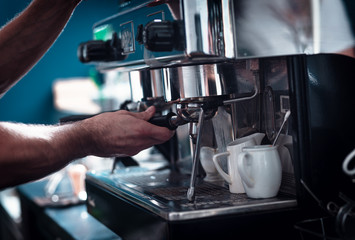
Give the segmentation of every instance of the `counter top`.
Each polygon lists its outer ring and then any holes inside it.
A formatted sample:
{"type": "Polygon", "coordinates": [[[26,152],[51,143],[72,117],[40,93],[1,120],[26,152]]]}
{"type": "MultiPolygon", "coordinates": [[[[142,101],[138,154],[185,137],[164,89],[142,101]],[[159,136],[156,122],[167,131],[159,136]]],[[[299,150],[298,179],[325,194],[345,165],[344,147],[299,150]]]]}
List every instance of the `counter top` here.
{"type": "Polygon", "coordinates": [[[34,200],[39,197],[44,197],[45,195],[44,191],[45,181],[39,181],[22,185],[17,188],[21,202],[23,223],[25,235],[29,235],[31,239],[36,239],[39,235],[46,238],[65,239],[97,240],[101,239],[108,240],[120,240],[122,239],[89,214],[84,203],[73,205],[58,207],[40,207],[34,200]]]}

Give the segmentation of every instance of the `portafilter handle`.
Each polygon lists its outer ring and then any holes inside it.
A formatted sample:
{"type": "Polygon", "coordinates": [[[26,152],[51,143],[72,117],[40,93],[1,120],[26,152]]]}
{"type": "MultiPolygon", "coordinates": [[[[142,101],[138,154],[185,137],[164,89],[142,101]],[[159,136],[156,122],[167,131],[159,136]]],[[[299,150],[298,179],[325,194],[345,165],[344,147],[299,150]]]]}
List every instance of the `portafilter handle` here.
{"type": "MultiPolygon", "coordinates": [[[[148,122],[157,126],[165,127],[171,130],[175,130],[178,126],[188,123],[179,116],[172,112],[170,112],[166,115],[160,116],[153,116],[148,122]]],[[[96,116],[99,114],[94,114],[92,115],[73,115],[61,118],[60,120],[60,124],[62,124],[79,121],[96,116]]]]}
{"type": "Polygon", "coordinates": [[[178,126],[188,123],[188,121],[186,121],[181,117],[178,115],[172,112],[170,112],[166,115],[160,116],[155,116],[151,118],[148,122],[158,126],[165,127],[171,130],[175,130],[178,126]]]}

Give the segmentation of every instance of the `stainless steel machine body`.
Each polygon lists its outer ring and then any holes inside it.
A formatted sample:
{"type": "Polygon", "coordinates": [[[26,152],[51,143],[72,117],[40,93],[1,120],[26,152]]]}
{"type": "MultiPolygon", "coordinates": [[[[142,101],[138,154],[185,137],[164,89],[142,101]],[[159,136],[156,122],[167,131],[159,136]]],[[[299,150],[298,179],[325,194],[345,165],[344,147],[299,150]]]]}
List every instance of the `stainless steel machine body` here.
{"type": "MultiPolygon", "coordinates": [[[[176,128],[176,139],[169,146],[171,168],[154,170],[134,167],[106,172],[95,172],[87,174],[88,209],[91,214],[126,239],[188,239],[199,236],[204,238],[229,237],[238,233],[248,235],[282,237],[291,232],[301,209],[313,203],[312,194],[327,200],[334,198],[337,187],[345,181],[342,177],[328,195],[319,184],[331,170],[334,163],[323,162],[322,146],[331,144],[332,134],[323,138],[321,147],[318,143],[317,129],[337,129],[335,120],[330,124],[320,121],[318,126],[314,118],[326,115],[317,105],[324,95],[316,93],[328,84],[334,84],[335,76],[344,74],[353,61],[339,56],[317,55],[306,56],[321,52],[319,6],[310,0],[297,1],[289,0],[262,12],[262,16],[254,23],[247,11],[257,1],[237,0],[171,0],[137,1],[121,1],[119,13],[94,25],[94,40],[79,45],[79,54],[82,62],[94,63],[101,72],[120,71],[129,73],[133,102],[140,102],[139,106],[155,105],[160,115],[173,110],[187,124],[176,128]],[[231,140],[258,132],[266,133],[263,144],[271,143],[279,130],[287,110],[291,110],[292,114],[278,141],[283,168],[283,180],[278,196],[271,199],[250,199],[244,194],[231,194],[226,183],[205,181],[205,169],[199,164],[201,147],[208,147],[222,153],[231,140]],[[322,73],[323,67],[329,67],[338,60],[345,61],[345,67],[340,65],[326,77],[322,73]],[[275,28],[267,29],[262,19],[275,19],[279,21],[275,28]],[[287,35],[285,42],[275,34],[281,25],[282,33],[287,35]],[[313,171],[312,164],[324,166],[324,172],[313,171]],[[255,227],[261,231],[250,232],[250,226],[255,227]],[[315,78],[318,84],[313,90],[315,78]],[[311,135],[317,138],[307,141],[311,135]],[[263,38],[258,37],[262,31],[263,38]],[[322,66],[317,65],[318,60],[322,66]]],[[[342,156],[349,148],[349,136],[345,136],[345,145],[340,151],[342,156]]],[[[342,103],[335,91],[331,97],[332,101],[342,103]]],[[[355,100],[351,99],[343,105],[350,106],[355,100]]],[[[340,114],[335,106],[329,112],[340,114]]]]}
{"type": "MultiPolygon", "coordinates": [[[[284,1],[278,6],[271,7],[264,3],[265,9],[258,18],[254,17],[255,22],[251,22],[253,12],[248,12],[253,7],[249,1],[240,0],[236,1],[226,0],[199,0],[150,1],[131,1],[125,6],[121,5],[120,12],[94,25],[94,40],[111,40],[111,46],[117,48],[117,56],[110,55],[92,46],[86,46],[82,58],[85,62],[97,62],[98,67],[102,69],[113,68],[127,68],[131,66],[135,69],[148,67],[153,68],[192,64],[200,64],[218,62],[232,59],[309,53],[319,53],[319,31],[322,22],[315,18],[319,15],[320,8],[310,0],[294,1],[290,0],[284,1]],[[274,26],[262,20],[275,18],[285,25],[280,29],[288,36],[287,45],[280,47],[275,47],[270,44],[263,45],[262,42],[273,41],[278,46],[282,40],[275,32],[280,30],[279,26],[274,26]],[[253,38],[259,38],[260,44],[266,49],[258,51],[253,38]],[[264,36],[260,40],[259,33],[263,32],[264,36]],[[112,41],[116,36],[118,41],[112,41]]],[[[258,5],[264,1],[253,1],[258,5]]]]}

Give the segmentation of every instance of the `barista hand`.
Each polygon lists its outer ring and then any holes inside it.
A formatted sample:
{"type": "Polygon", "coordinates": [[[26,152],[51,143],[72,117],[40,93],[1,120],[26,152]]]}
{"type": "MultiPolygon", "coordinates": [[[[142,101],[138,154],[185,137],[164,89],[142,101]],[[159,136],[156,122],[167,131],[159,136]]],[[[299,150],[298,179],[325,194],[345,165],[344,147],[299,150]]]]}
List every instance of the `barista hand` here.
{"type": "MultiPolygon", "coordinates": [[[[46,126],[42,125],[29,125],[17,123],[0,122],[0,188],[11,186],[40,178],[65,166],[71,161],[88,155],[107,156],[113,156],[119,154],[133,155],[146,148],[167,141],[174,133],[165,128],[155,126],[147,122],[154,114],[155,108],[150,108],[146,111],[141,113],[132,113],[124,111],[102,114],[95,117],[71,124],[46,126]]],[[[0,30],[0,51],[1,55],[0,62],[0,97],[28,72],[45,53],[61,32],[78,4],[82,0],[33,0],[29,6],[19,15],[0,30]]]]}
{"type": "Polygon", "coordinates": [[[82,121],[69,124],[50,126],[0,122],[0,188],[14,185],[40,178],[67,165],[70,161],[90,155],[103,156],[113,156],[118,154],[133,155],[144,149],[156,144],[163,143],[173,136],[174,132],[163,127],[159,127],[146,122],[154,115],[155,109],[152,107],[143,112],[139,113],[133,113],[125,111],[120,111],[108,113],[104,113],[82,121]]]}
{"type": "Polygon", "coordinates": [[[155,111],[155,107],[150,107],[145,112],[135,113],[122,110],[121,111],[104,113],[88,119],[84,120],[80,123],[80,127],[84,128],[89,136],[84,142],[85,148],[90,150],[89,155],[107,156],[113,156],[119,154],[123,154],[132,156],[144,149],[165,142],[171,138],[174,132],[166,128],[153,125],[147,122],[154,115],[155,111]]]}

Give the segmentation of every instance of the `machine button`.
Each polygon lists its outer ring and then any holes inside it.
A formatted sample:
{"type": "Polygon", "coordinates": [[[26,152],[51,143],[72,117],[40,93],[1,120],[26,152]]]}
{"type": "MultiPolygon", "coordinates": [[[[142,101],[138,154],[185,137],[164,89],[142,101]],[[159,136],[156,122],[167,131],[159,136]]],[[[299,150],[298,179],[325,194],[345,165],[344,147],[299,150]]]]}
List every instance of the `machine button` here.
{"type": "Polygon", "coordinates": [[[144,45],[147,50],[158,52],[178,50],[182,51],[184,48],[184,35],[180,23],[176,21],[172,22],[166,21],[153,21],[148,23],[144,28],[143,25],[139,25],[137,29],[137,35],[136,39],[139,43],[144,45]]]}

